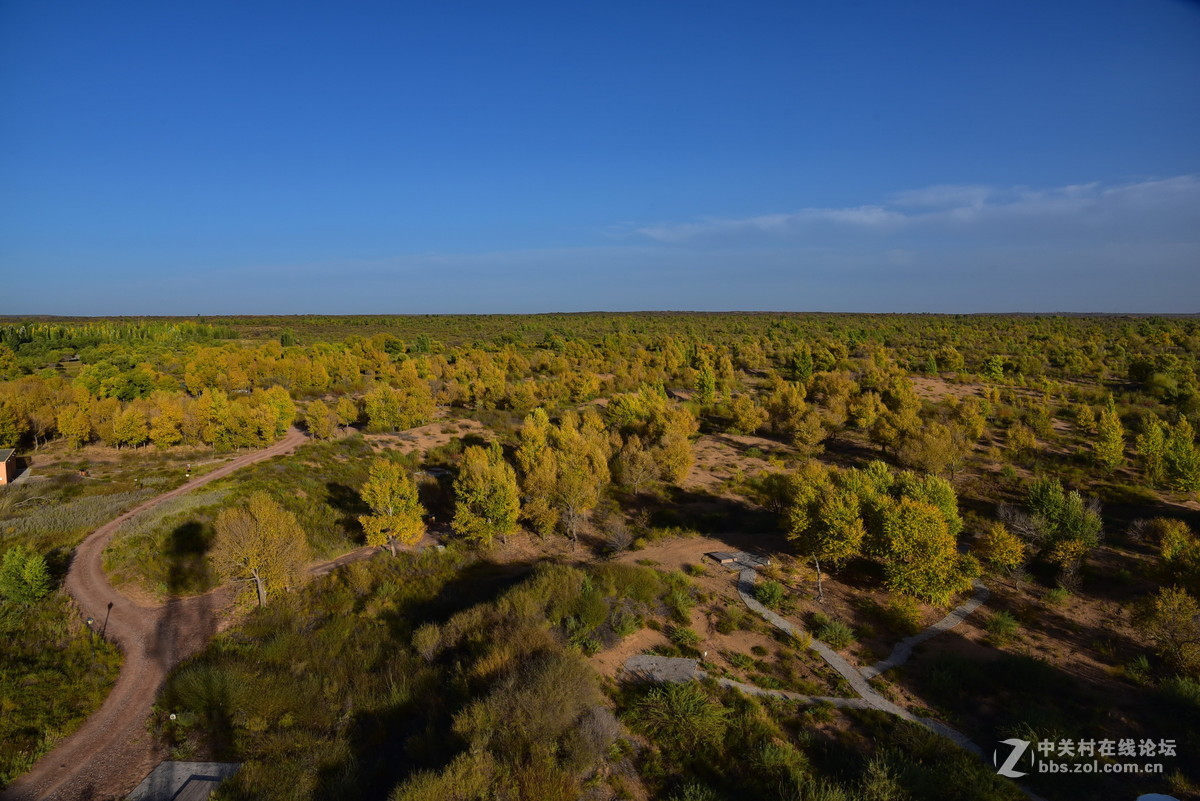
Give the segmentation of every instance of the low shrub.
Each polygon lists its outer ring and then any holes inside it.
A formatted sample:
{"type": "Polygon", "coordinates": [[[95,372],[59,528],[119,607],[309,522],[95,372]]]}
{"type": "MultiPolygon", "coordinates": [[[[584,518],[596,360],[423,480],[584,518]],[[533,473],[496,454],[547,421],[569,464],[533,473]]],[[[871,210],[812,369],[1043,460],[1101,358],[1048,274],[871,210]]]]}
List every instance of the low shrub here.
{"type": "Polygon", "coordinates": [[[781,583],[771,580],[767,580],[758,584],[755,589],[755,596],[758,601],[769,608],[779,608],[783,603],[785,596],[785,589],[781,583]]]}
{"type": "Polygon", "coordinates": [[[816,637],[835,649],[840,650],[846,648],[856,640],[854,631],[847,625],[839,621],[830,621],[817,628],[816,637]]]}
{"type": "Polygon", "coordinates": [[[996,645],[1002,645],[1011,641],[1015,636],[1019,628],[1018,622],[1012,614],[1006,611],[1000,611],[992,614],[985,625],[989,641],[996,645]]]}
{"type": "Polygon", "coordinates": [[[919,606],[914,599],[906,597],[898,597],[891,600],[885,605],[879,609],[879,615],[882,621],[892,630],[906,636],[915,634],[923,629],[923,616],[919,606]]]}
{"type": "Polygon", "coordinates": [[[678,626],[672,629],[670,636],[671,641],[681,648],[689,649],[694,649],[700,642],[700,638],[699,634],[689,627],[683,626],[678,626]]]}
{"type": "Polygon", "coordinates": [[[1045,602],[1051,606],[1064,606],[1071,597],[1070,591],[1065,588],[1060,587],[1056,587],[1046,591],[1044,598],[1045,602]]]}

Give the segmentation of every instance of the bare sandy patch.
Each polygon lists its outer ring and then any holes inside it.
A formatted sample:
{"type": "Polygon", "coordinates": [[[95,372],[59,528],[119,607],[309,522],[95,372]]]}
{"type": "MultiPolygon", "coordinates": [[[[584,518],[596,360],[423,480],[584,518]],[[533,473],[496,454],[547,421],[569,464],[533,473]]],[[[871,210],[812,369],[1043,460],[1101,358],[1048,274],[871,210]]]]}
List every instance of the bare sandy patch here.
{"type": "Polygon", "coordinates": [[[447,418],[397,433],[365,434],[365,439],[376,449],[387,447],[397,448],[407,453],[417,452],[423,457],[430,449],[444,446],[457,439],[472,435],[480,437],[490,442],[495,439],[496,434],[478,421],[468,418],[447,418]]]}
{"type": "Polygon", "coordinates": [[[979,384],[962,384],[949,382],[939,377],[929,376],[908,376],[917,395],[924,400],[939,401],[948,397],[964,398],[979,395],[979,384]]]}
{"type": "Polygon", "coordinates": [[[686,489],[720,493],[723,484],[733,478],[739,469],[749,476],[771,467],[765,458],[745,454],[748,448],[757,448],[765,454],[783,448],[779,443],[760,437],[745,435],[719,434],[702,436],[693,444],[694,462],[681,484],[686,489]]]}
{"type": "Polygon", "coordinates": [[[593,669],[603,676],[614,678],[618,676],[624,663],[632,656],[645,652],[656,647],[669,645],[668,638],[661,632],[646,627],[621,640],[615,647],[601,652],[589,658],[589,662],[593,669]]]}

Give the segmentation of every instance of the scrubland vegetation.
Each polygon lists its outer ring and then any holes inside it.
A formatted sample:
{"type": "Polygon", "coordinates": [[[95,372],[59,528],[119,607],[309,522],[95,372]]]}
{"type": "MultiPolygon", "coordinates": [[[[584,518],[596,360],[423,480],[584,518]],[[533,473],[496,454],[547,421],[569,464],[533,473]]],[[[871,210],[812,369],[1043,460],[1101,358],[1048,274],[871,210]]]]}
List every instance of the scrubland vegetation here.
{"type": "Polygon", "coordinates": [[[24,733],[4,743],[8,779],[98,703],[117,660],[101,643],[95,662],[78,658],[86,639],[59,585],[72,547],[95,526],[241,449],[273,442],[295,423],[315,439],[291,456],[257,464],[126,524],[104,555],[112,579],[160,599],[203,592],[231,579],[248,588],[234,626],[173,675],[160,700],[154,730],[179,758],[244,760],[246,768],[220,792],[227,798],[1020,798],[1020,790],[947,740],[882,714],[753,697],[706,682],[644,686],[626,681],[606,655],[648,651],[698,659],[708,675],[814,695],[846,691],[799,643],[783,641],[739,602],[731,575],[687,548],[749,549],[774,557],[755,589],[758,600],[862,665],[872,664],[984,583],[992,596],[964,625],[921,646],[912,660],[875,680],[880,692],[917,713],[952,724],[989,750],[1001,739],[1173,738],[1180,749],[1159,777],[1030,778],[1030,786],[1052,800],[1150,791],[1196,793],[1200,710],[1200,448],[1200,324],[1195,319],[688,314],[525,316],[521,317],[230,318],[213,321],[16,321],[0,329],[0,446],[17,446],[35,478],[0,491],[0,550],[45,561],[45,594],[34,602],[4,589],[3,618],[18,645],[0,655],[0,725],[24,733]],[[383,554],[308,581],[306,567],[370,544],[383,554]],[[68,702],[40,683],[51,669],[63,687],[81,688],[68,702]],[[36,704],[15,701],[27,686],[48,690],[36,704]]]}

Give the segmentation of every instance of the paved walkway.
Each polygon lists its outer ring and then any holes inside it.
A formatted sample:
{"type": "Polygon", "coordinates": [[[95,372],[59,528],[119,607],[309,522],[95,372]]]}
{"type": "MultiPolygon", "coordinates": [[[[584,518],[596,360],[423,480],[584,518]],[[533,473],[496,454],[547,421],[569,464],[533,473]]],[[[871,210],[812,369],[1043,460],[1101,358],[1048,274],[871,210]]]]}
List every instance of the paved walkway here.
{"type": "MultiPolygon", "coordinates": [[[[913,722],[919,722],[915,716],[882,696],[871,687],[860,671],[825,643],[813,638],[810,647],[819,653],[825,661],[849,683],[854,690],[867,704],[869,708],[877,709],[913,722]]],[[[741,571],[738,580],[738,592],[745,604],[773,625],[799,639],[803,638],[807,632],[761,604],[754,596],[754,588],[757,578],[756,570],[747,568],[741,571]]]]}
{"type": "MultiPolygon", "coordinates": [[[[915,645],[955,626],[986,599],[988,591],[978,582],[976,592],[970,600],[954,610],[941,621],[923,632],[901,642],[887,659],[864,670],[859,670],[826,644],[814,638],[811,647],[852,686],[861,698],[862,705],[845,703],[839,705],[875,709],[917,724],[952,741],[957,746],[984,759],[984,750],[964,734],[940,721],[916,716],[883,697],[870,686],[867,679],[906,661],[915,645]]],[[[755,598],[753,590],[757,579],[756,571],[748,568],[741,571],[738,580],[738,592],[744,603],[775,626],[795,636],[806,633],[801,628],[768,609],[755,598]]],[[[1016,786],[1032,801],[1045,801],[1041,797],[1021,785],[1016,786]]]]}
{"type": "MultiPolygon", "coordinates": [[[[636,680],[660,683],[666,682],[681,683],[707,677],[708,673],[700,668],[699,660],[689,658],[667,657],[649,654],[639,654],[629,657],[623,667],[636,680]]],[[[735,689],[751,695],[778,698],[803,703],[827,703],[839,707],[870,708],[869,702],[861,698],[814,696],[788,691],[764,688],[725,678],[714,678],[718,685],[735,689]]]]}
{"type": "Polygon", "coordinates": [[[977,580],[974,585],[976,591],[970,599],[954,609],[942,619],[924,630],[897,643],[889,657],[861,670],[862,675],[868,679],[872,678],[907,661],[916,645],[955,627],[987,600],[991,593],[982,582],[977,580]]]}

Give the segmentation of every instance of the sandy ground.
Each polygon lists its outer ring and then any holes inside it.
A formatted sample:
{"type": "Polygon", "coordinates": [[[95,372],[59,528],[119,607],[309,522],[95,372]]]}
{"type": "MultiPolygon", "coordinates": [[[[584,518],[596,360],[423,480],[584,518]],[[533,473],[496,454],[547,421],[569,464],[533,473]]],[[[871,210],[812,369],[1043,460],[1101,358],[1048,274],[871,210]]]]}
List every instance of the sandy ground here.
{"type": "Polygon", "coordinates": [[[915,393],[924,400],[938,401],[951,396],[962,398],[979,395],[979,386],[975,384],[961,384],[948,382],[939,377],[910,375],[909,378],[913,385],[915,393]]]}
{"type": "Polygon", "coordinates": [[[397,433],[371,434],[364,435],[366,440],[375,448],[394,447],[408,453],[416,451],[423,455],[433,448],[447,445],[454,439],[474,435],[490,441],[495,438],[495,434],[478,421],[467,418],[441,419],[422,426],[397,433]]]}
{"type": "Polygon", "coordinates": [[[162,606],[143,607],[115,590],[102,570],[102,552],[123,522],[167,500],[191,491],[253,463],[291,452],[308,439],[294,428],[283,439],[267,448],[239,456],[210,472],[134,508],[89,535],[76,550],[64,585],[83,611],[122,649],[124,659],[118,679],[103,705],[81,727],[0,794],[2,801],[105,801],[124,797],[163,757],[145,726],[153,703],[169,671],[182,660],[200,650],[216,632],[223,613],[232,600],[232,590],[223,587],[201,596],[173,600],[162,606]]]}
{"type": "Polygon", "coordinates": [[[753,447],[762,451],[765,455],[781,449],[780,443],[760,437],[728,434],[699,436],[694,446],[694,463],[680,485],[686,489],[722,494],[722,485],[737,474],[739,469],[747,476],[752,476],[770,467],[766,459],[746,455],[744,451],[753,447]]]}

